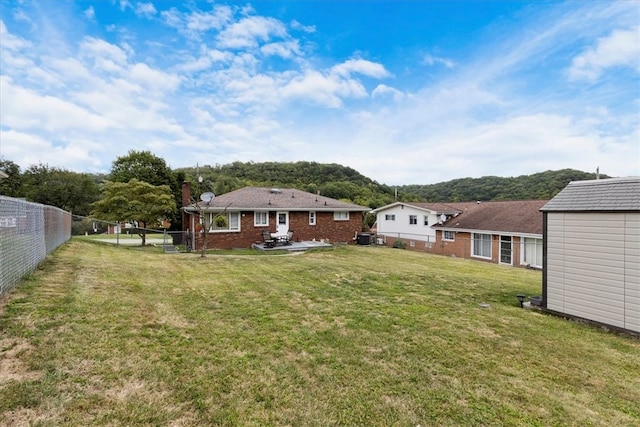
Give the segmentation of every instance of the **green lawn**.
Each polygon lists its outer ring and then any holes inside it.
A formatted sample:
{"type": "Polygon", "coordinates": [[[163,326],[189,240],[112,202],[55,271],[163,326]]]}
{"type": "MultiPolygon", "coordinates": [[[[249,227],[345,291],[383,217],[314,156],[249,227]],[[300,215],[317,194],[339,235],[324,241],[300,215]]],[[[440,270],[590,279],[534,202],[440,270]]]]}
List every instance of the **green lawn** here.
{"type": "Polygon", "coordinates": [[[640,425],[640,340],[519,307],[515,294],[540,295],[541,272],[386,248],[352,246],[295,255],[254,256],[243,254],[174,254],[97,244],[75,239],[55,252],[44,265],[0,303],[0,425],[71,426],[101,425],[354,426],[528,425],[623,426],[640,425]]]}

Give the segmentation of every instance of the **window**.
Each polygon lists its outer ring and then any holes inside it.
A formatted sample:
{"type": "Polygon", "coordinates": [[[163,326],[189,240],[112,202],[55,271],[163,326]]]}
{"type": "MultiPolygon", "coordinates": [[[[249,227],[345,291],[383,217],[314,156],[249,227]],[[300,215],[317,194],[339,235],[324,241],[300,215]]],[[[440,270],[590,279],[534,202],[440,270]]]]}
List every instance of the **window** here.
{"type": "Polygon", "coordinates": [[[268,212],[264,211],[257,211],[255,212],[254,213],[254,225],[257,226],[268,226],[269,224],[269,217],[268,212]]]}
{"type": "Polygon", "coordinates": [[[210,228],[211,231],[236,231],[240,229],[239,212],[229,212],[227,213],[210,213],[208,219],[211,225],[210,228]],[[219,218],[224,218],[224,225],[222,220],[219,220],[219,218]]]}
{"type": "Polygon", "coordinates": [[[450,241],[455,241],[455,233],[454,231],[444,230],[443,233],[443,240],[450,241]]]}
{"type": "Polygon", "coordinates": [[[417,225],[417,215],[409,215],[409,224],[412,225],[417,225]]]}
{"type": "Polygon", "coordinates": [[[385,220],[388,221],[395,221],[395,214],[386,214],[385,216],[385,220]]]}
{"type": "Polygon", "coordinates": [[[314,211],[310,211],[309,214],[309,225],[316,225],[316,212],[314,211]]]}
{"type": "Polygon", "coordinates": [[[342,221],[349,220],[349,212],[347,211],[335,211],[334,214],[334,220],[337,221],[342,221]]]}
{"type": "Polygon", "coordinates": [[[473,233],[472,250],[472,256],[491,259],[491,248],[492,236],[489,234],[473,233]]]}
{"type": "Polygon", "coordinates": [[[527,264],[532,267],[542,268],[542,248],[543,246],[542,239],[534,238],[523,238],[523,264],[527,264]]]}
{"type": "Polygon", "coordinates": [[[426,226],[430,225],[429,224],[428,217],[426,214],[424,217],[423,215],[423,224],[426,226]]]}

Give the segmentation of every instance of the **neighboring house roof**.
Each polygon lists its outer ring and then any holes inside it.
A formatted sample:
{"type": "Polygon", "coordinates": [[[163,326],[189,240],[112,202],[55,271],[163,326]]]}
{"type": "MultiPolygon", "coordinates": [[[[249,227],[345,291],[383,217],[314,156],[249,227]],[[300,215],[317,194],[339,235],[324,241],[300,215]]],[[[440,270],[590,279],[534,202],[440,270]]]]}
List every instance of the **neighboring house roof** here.
{"type": "Polygon", "coordinates": [[[442,224],[436,224],[431,228],[461,231],[479,231],[542,235],[542,216],[540,209],[548,200],[519,200],[517,201],[498,201],[482,202],[450,203],[449,205],[460,210],[459,214],[451,217],[442,224]]]}
{"type": "Polygon", "coordinates": [[[452,204],[438,203],[427,203],[405,202],[394,202],[394,203],[383,206],[372,211],[372,213],[377,213],[393,208],[397,206],[406,206],[415,208],[421,210],[432,212],[439,214],[450,214],[452,215],[461,211],[457,208],[450,205],[452,204]]]}
{"type": "Polygon", "coordinates": [[[571,182],[551,200],[540,209],[543,211],[640,211],[640,177],[625,177],[571,182]]]}
{"type": "MultiPolygon", "coordinates": [[[[225,209],[234,211],[251,210],[275,210],[298,211],[369,211],[370,208],[295,189],[288,188],[280,189],[261,187],[246,187],[217,196],[208,203],[200,202],[199,207],[206,210],[216,210],[225,209]]],[[[197,210],[198,206],[191,204],[184,210],[197,210]]]]}
{"type": "Polygon", "coordinates": [[[8,178],[8,175],[2,171],[0,171],[0,179],[4,178],[8,178]]]}

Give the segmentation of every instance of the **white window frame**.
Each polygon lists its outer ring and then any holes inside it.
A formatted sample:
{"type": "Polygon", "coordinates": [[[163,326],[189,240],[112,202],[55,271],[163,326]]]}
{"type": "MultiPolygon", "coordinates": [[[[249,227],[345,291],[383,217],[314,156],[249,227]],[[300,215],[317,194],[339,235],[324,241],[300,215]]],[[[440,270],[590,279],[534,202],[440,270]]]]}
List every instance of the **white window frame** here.
{"type": "Polygon", "coordinates": [[[316,225],[316,212],[314,211],[309,211],[309,225],[316,225]]]}
{"type": "Polygon", "coordinates": [[[521,240],[521,264],[526,265],[537,268],[542,268],[542,260],[543,242],[541,238],[531,237],[522,237],[521,240]],[[530,245],[533,244],[533,250],[527,250],[527,245],[530,245]],[[528,259],[527,256],[529,253],[534,259],[532,260],[528,259]],[[539,257],[540,262],[538,265],[537,261],[539,257]]]}
{"type": "Polygon", "coordinates": [[[417,225],[417,215],[409,215],[409,225],[417,225]]]}
{"type": "Polygon", "coordinates": [[[492,235],[483,233],[472,233],[471,256],[473,257],[485,259],[492,259],[492,235]],[[488,239],[488,257],[485,252],[486,248],[487,241],[488,239]]]}
{"type": "Polygon", "coordinates": [[[385,214],[385,221],[395,221],[395,214],[385,214]]]}
{"type": "Polygon", "coordinates": [[[428,215],[424,215],[423,218],[423,225],[425,226],[429,226],[428,215]]]}
{"type": "Polygon", "coordinates": [[[349,212],[347,211],[334,211],[334,221],[348,221],[349,219],[349,212]]]}
{"type": "Polygon", "coordinates": [[[449,230],[443,230],[442,233],[443,233],[442,236],[443,241],[455,241],[455,231],[449,230]]]}
{"type": "Polygon", "coordinates": [[[254,211],[254,226],[261,227],[268,226],[269,224],[269,212],[267,211],[254,211]]]}
{"type": "Polygon", "coordinates": [[[223,212],[221,213],[208,213],[209,217],[210,224],[210,232],[221,232],[236,231],[240,231],[240,212],[223,212]],[[219,215],[225,216],[227,220],[227,226],[223,228],[216,226],[214,222],[215,217],[219,215]]]}

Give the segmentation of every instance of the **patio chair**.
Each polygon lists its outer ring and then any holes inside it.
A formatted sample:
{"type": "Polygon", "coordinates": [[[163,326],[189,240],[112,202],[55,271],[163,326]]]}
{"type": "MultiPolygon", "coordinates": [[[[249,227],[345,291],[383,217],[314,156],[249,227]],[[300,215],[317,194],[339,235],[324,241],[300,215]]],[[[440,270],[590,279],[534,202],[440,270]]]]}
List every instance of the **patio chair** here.
{"type": "Polygon", "coordinates": [[[289,246],[292,242],[293,230],[289,230],[287,233],[287,236],[286,241],[289,246]]]}
{"type": "Polygon", "coordinates": [[[274,248],[276,245],[276,240],[272,237],[270,232],[267,230],[263,230],[262,233],[263,240],[263,244],[265,248],[274,248]]]}

